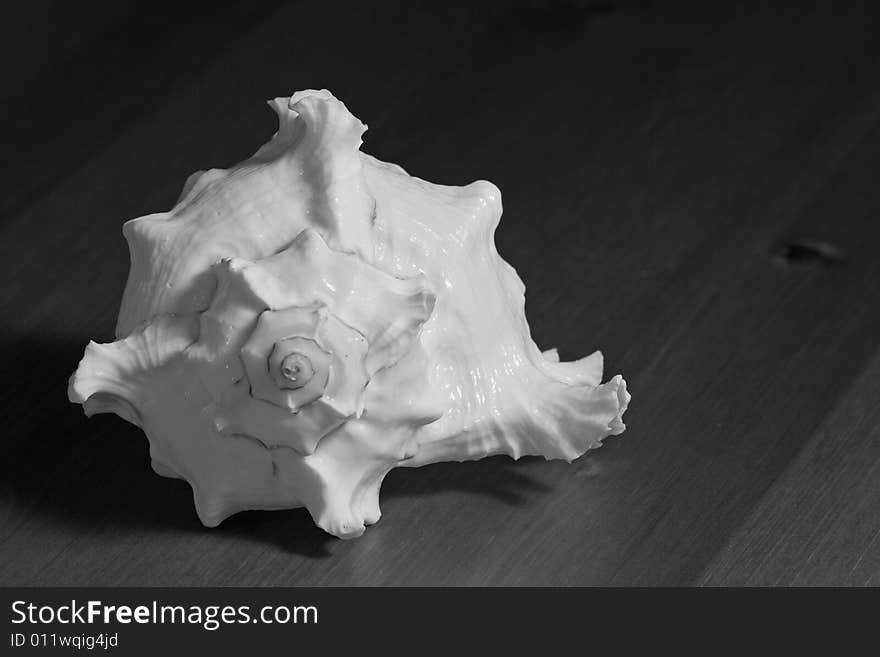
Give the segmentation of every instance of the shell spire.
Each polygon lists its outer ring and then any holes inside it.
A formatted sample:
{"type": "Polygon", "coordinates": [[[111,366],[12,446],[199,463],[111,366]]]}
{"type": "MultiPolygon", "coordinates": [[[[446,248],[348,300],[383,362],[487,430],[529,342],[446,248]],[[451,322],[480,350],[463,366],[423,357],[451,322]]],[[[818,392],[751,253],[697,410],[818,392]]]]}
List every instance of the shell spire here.
{"type": "Polygon", "coordinates": [[[158,473],[188,480],[201,522],[212,527],[239,510],[307,507],[319,526],[342,538],[357,536],[379,519],[379,489],[386,473],[394,467],[506,454],[516,458],[529,454],[571,460],[625,429],[622,419],[631,397],[620,374],[603,384],[601,352],[570,363],[560,363],[557,350],[540,351],[532,340],[524,312],[525,288],[514,269],[497,254],[492,236],[503,212],[499,190],[484,180],[459,188],[431,184],[359,151],[365,126],[327,91],[309,90],[269,101],[279,118],[278,132],[251,157],[227,170],[214,169],[190,175],[173,210],[131,220],[123,226],[133,261],[117,324],[117,341],[102,345],[90,343],[69,385],[69,397],[89,414],[112,412],[141,427],[149,439],[153,467],[158,473]]]}

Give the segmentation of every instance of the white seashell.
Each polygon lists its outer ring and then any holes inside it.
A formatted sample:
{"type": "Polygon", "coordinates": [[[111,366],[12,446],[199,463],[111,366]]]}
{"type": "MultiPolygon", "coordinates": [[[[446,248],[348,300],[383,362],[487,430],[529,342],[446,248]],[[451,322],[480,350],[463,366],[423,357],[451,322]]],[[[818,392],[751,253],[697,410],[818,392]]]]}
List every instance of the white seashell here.
{"type": "Polygon", "coordinates": [[[499,257],[492,238],[502,212],[499,189],[484,180],[462,187],[435,186],[358,151],[365,127],[328,91],[305,91],[269,102],[280,118],[279,132],[249,159],[229,169],[194,173],[172,211],[137,218],[124,224],[132,262],[113,344],[89,344],[68,388],[71,401],[83,404],[86,414],[113,412],[141,427],[149,438],[153,468],[161,475],[184,478],[191,484],[200,520],[211,527],[239,510],[307,507],[318,525],[339,537],[354,537],[379,519],[379,486],[390,468],[503,454],[573,459],[625,429],[621,418],[631,398],[620,375],[601,385],[602,353],[562,364],[555,349],[541,353],[531,339],[524,312],[524,286],[512,267],[499,257]]]}

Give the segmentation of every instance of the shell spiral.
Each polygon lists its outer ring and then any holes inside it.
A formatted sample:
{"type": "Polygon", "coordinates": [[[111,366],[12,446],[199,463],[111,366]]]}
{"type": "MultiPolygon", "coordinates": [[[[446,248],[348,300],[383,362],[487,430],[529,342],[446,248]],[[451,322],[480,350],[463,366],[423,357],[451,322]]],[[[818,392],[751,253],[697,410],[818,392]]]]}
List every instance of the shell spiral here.
{"type": "Polygon", "coordinates": [[[630,398],[621,375],[603,384],[601,352],[564,364],[553,349],[542,353],[531,339],[524,311],[524,286],[514,270],[496,253],[493,234],[502,213],[499,189],[484,180],[460,188],[431,184],[359,151],[365,126],[327,91],[308,90],[269,102],[279,117],[279,131],[250,158],[227,170],[210,170],[190,175],[173,210],[134,219],[123,225],[132,261],[113,343],[90,343],[69,384],[69,400],[82,404],[87,415],[110,411],[141,427],[149,439],[152,464],[157,473],[189,481],[201,522],[212,527],[239,510],[307,507],[318,526],[339,537],[354,537],[379,519],[379,488],[390,468],[501,455],[573,459],[625,429],[622,418],[630,398]]]}

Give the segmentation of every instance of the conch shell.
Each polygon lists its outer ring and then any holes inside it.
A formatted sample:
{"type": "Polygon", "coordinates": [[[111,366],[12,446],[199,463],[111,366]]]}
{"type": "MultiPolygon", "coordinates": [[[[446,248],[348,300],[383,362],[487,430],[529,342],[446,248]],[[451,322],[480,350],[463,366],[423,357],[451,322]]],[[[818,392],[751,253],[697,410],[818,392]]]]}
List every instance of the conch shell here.
{"type": "Polygon", "coordinates": [[[379,487],[390,468],[503,454],[572,460],[625,428],[621,418],[631,397],[620,374],[602,385],[603,360],[600,351],[574,362],[560,362],[556,350],[541,352],[531,338],[524,312],[524,285],[512,267],[498,255],[492,236],[502,213],[500,190],[484,180],[460,188],[431,184],[359,151],[365,126],[327,91],[308,90],[269,102],[281,121],[277,133],[249,159],[227,170],[200,171],[189,177],[173,210],[129,220],[122,229],[130,247],[131,267],[113,343],[89,345],[69,384],[69,400],[82,404],[87,415],[111,411],[142,428],[148,437],[153,468],[158,474],[188,480],[201,522],[212,527],[239,510],[307,507],[318,525],[336,537],[355,537],[380,518],[379,487]]]}

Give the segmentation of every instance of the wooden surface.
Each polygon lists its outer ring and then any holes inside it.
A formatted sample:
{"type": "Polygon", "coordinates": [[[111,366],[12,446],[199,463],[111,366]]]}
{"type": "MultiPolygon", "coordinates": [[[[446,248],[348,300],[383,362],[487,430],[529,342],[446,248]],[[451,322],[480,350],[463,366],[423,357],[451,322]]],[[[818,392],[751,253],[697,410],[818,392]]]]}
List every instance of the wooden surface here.
{"type": "Polygon", "coordinates": [[[135,3],[95,24],[93,13],[58,19],[91,25],[79,38],[21,47],[22,75],[4,63],[4,189],[0,203],[3,452],[0,458],[0,583],[44,585],[701,584],[880,584],[880,123],[880,26],[867,3],[804,4],[782,9],[747,3],[710,11],[695,3],[538,3],[495,11],[305,2],[163,16],[135,3]],[[187,484],[153,475],[141,431],[111,415],[88,420],[65,397],[66,383],[88,339],[110,340],[129,262],[119,225],[128,218],[169,208],[190,171],[239,161],[271,135],[275,121],[263,100],[307,87],[329,87],[370,126],[363,149],[432,181],[458,185],[483,177],[501,187],[506,211],[496,237],[499,249],[527,284],[527,310],[536,342],[570,359],[601,347],[609,376],[621,371],[634,395],[625,434],[572,464],[500,458],[393,471],[382,489],[383,520],[359,539],[344,543],[317,530],[304,510],[241,513],[211,531],[198,524],[187,484]]]}

